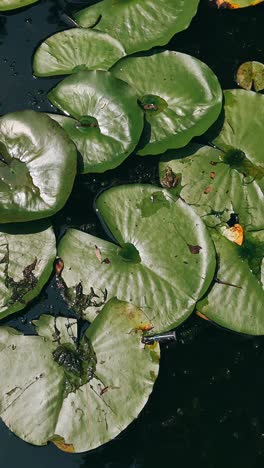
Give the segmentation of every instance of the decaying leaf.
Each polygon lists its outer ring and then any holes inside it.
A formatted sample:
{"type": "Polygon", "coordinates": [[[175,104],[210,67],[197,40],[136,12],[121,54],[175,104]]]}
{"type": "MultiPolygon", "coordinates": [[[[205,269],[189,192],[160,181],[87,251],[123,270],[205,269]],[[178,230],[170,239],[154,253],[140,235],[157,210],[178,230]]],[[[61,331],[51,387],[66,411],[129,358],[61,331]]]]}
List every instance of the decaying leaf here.
{"type": "Polygon", "coordinates": [[[253,88],[256,92],[264,90],[264,64],[254,61],[250,62],[246,62],[241,65],[238,69],[236,76],[236,81],[239,86],[247,90],[251,90],[253,88]]]}

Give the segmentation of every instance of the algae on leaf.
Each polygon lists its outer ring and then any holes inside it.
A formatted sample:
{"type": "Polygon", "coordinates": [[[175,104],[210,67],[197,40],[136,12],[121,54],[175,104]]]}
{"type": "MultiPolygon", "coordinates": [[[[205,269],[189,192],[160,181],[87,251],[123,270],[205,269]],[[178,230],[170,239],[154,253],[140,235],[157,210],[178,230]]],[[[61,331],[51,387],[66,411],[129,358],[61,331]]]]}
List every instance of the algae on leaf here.
{"type": "Polygon", "coordinates": [[[41,219],[52,215],[62,208],[70,195],[75,177],[77,161],[76,149],[60,126],[46,115],[29,110],[7,114],[0,118],[0,223],[19,222],[41,219]]]}
{"type": "Polygon", "coordinates": [[[124,47],[118,41],[107,34],[99,31],[75,28],[57,33],[45,40],[39,47],[35,53],[33,61],[33,70],[35,75],[39,77],[70,74],[83,70],[107,70],[121,58],[125,55],[124,47]]]}
{"type": "Polygon", "coordinates": [[[212,242],[203,223],[191,207],[175,196],[167,191],[151,185],[130,185],[116,187],[106,191],[96,200],[96,208],[118,244],[112,243],[73,229],[69,230],[59,243],[58,252],[64,263],[64,268],[61,274],[62,288],[65,298],[71,307],[81,316],[91,321],[100,313],[103,303],[114,296],[132,303],[141,308],[153,324],[153,333],[166,331],[180,324],[191,314],[196,302],[207,290],[213,278],[215,267],[215,254],[212,242]]]}
{"type": "Polygon", "coordinates": [[[138,105],[136,91],[126,83],[114,77],[111,73],[103,71],[84,71],[68,77],[58,84],[47,96],[54,106],[73,118],[54,114],[50,116],[62,126],[76,145],[82,157],[82,166],[79,171],[83,173],[94,172],[102,172],[116,167],[122,163],[134,149],[138,142],[143,128],[143,114],[138,105]]]}
{"type": "Polygon", "coordinates": [[[52,228],[48,222],[34,222],[36,223],[13,225],[2,225],[0,235],[0,319],[25,308],[30,301],[37,296],[48,279],[53,269],[53,264],[56,254],[56,240],[52,228]]]}
{"type": "Polygon", "coordinates": [[[75,16],[75,20],[81,27],[94,29],[106,32],[120,41],[125,47],[127,54],[131,54],[140,51],[150,49],[155,46],[167,44],[173,35],[187,28],[196,12],[200,0],[139,0],[127,1],[103,0],[80,11],[75,16]]]}
{"type": "Polygon", "coordinates": [[[144,345],[142,341],[143,329],[150,325],[143,312],[134,306],[114,299],[105,306],[100,315],[85,333],[79,344],[76,342],[77,328],[75,320],[60,317],[42,316],[35,324],[39,336],[25,336],[8,327],[0,327],[0,344],[1,350],[0,373],[6,377],[0,381],[0,416],[7,426],[20,438],[35,445],[44,445],[51,441],[61,449],[70,452],[84,452],[95,448],[114,438],[136,418],[148,400],[159,370],[159,347],[157,343],[151,346],[144,345]]]}
{"type": "Polygon", "coordinates": [[[188,55],[172,51],[165,51],[144,56],[128,57],[118,62],[111,70],[116,77],[129,83],[136,91],[141,107],[145,114],[145,127],[138,151],[139,155],[159,154],[170,148],[179,148],[185,146],[193,137],[203,134],[215,121],[219,115],[222,105],[222,92],[216,76],[208,66],[199,60],[188,55]]]}

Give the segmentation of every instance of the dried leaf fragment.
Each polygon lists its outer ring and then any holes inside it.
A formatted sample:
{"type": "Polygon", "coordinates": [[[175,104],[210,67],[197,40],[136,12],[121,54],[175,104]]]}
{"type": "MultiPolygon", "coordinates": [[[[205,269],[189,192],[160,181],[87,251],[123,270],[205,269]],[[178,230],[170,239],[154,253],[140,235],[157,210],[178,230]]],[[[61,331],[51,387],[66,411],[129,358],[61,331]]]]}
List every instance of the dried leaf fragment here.
{"type": "Polygon", "coordinates": [[[239,224],[234,224],[234,226],[229,228],[225,227],[223,227],[221,231],[224,236],[225,237],[232,242],[236,243],[236,244],[241,246],[243,244],[244,238],[244,232],[243,227],[239,224]]]}
{"type": "Polygon", "coordinates": [[[75,453],[74,445],[65,443],[65,439],[59,436],[55,436],[51,441],[56,447],[63,451],[67,453],[75,453]]]}

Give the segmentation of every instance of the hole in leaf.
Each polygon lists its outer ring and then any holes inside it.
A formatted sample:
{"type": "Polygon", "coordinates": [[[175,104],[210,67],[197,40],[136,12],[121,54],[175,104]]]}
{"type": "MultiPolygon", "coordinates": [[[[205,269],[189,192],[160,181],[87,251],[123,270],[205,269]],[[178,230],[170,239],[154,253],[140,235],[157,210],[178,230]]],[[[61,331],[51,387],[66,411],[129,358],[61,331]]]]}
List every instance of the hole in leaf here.
{"type": "Polygon", "coordinates": [[[167,102],[162,98],[156,95],[153,95],[149,94],[151,95],[146,95],[141,98],[139,102],[141,107],[144,111],[146,113],[150,115],[158,114],[159,113],[165,110],[168,106],[167,102]]]}

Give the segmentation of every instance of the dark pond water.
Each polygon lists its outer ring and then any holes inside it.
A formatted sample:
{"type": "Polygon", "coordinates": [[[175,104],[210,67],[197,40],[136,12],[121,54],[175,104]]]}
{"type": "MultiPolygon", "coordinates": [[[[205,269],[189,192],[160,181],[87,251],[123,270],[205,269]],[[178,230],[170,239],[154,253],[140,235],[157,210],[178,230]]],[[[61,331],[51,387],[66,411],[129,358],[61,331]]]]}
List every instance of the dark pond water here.
{"type": "MultiPolygon", "coordinates": [[[[264,466],[264,338],[244,337],[219,329],[192,317],[177,333],[177,341],[162,346],[161,372],[149,403],[138,419],[115,440],[99,449],[86,454],[68,455],[59,451],[53,446],[37,448],[20,441],[0,423],[0,467],[7,468],[97,468],[152,468],[163,466],[216,468],[220,467],[259,468],[264,466]]],[[[30,108],[35,110],[50,111],[51,107],[46,98],[46,92],[57,83],[56,79],[33,79],[31,72],[31,58],[36,45],[49,35],[66,27],[64,12],[69,13],[79,5],[66,0],[43,0],[36,5],[11,14],[0,14],[0,114],[19,109],[30,108]]],[[[169,48],[189,53],[205,61],[215,71],[224,89],[234,87],[234,73],[239,63],[248,60],[264,60],[264,4],[250,9],[219,12],[209,6],[209,0],[201,0],[198,14],[187,31],[177,35],[169,44],[169,48]]],[[[72,196],[64,209],[53,219],[57,233],[61,234],[67,225],[76,226],[95,235],[106,236],[93,210],[93,199],[99,191],[112,184],[124,182],[155,182],[157,178],[157,157],[141,159],[133,156],[118,169],[100,176],[82,176],[76,182],[72,196]]],[[[45,312],[68,314],[67,309],[51,281],[39,299],[22,315],[17,315],[9,323],[27,332],[31,332],[30,320],[45,312]]]]}

